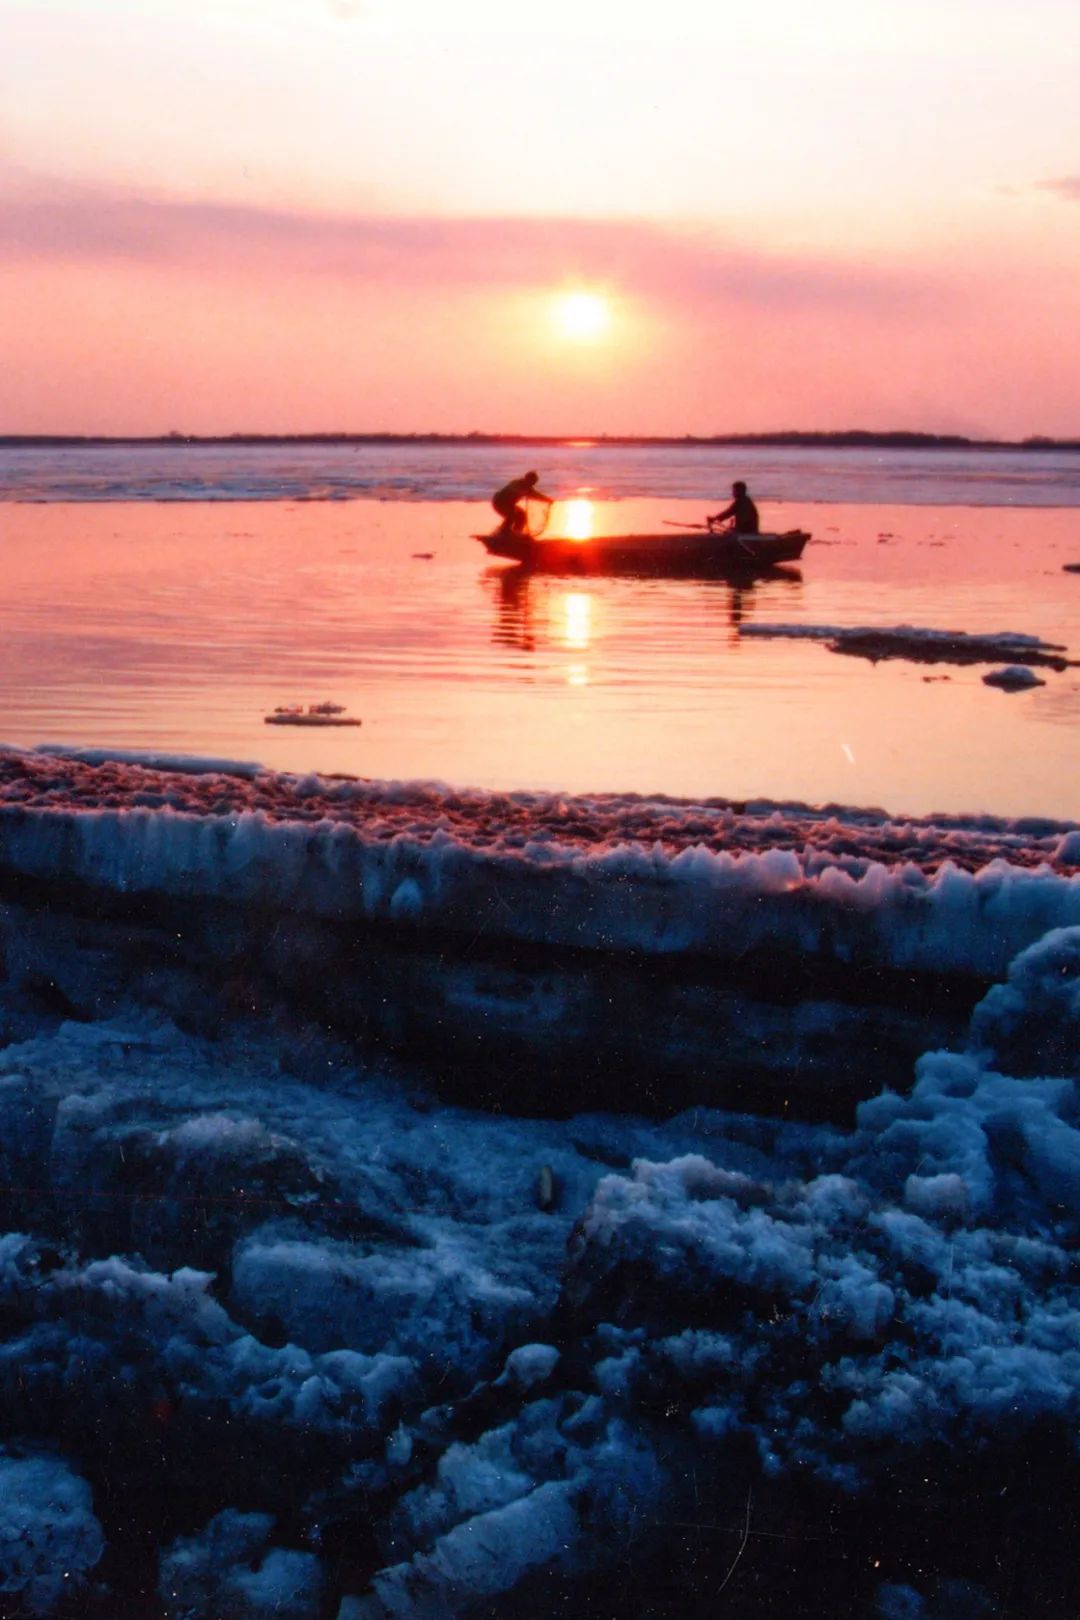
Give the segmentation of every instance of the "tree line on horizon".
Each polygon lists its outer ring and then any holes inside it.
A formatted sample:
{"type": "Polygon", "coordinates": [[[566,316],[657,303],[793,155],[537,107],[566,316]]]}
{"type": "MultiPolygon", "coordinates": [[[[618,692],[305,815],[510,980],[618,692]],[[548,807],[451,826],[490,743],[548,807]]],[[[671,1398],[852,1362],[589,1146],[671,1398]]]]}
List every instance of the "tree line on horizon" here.
{"type": "Polygon", "coordinates": [[[371,444],[476,444],[538,446],[592,445],[673,447],[718,445],[904,449],[951,449],[1080,450],[1080,437],[1029,436],[1020,440],[978,439],[958,434],[940,434],[909,430],[883,431],[852,429],[848,430],[779,430],[766,432],[699,435],[522,434],[421,432],[306,432],[278,434],[238,431],[227,434],[188,434],[177,431],[151,435],[0,434],[0,447],[75,447],[156,445],[371,444]]]}

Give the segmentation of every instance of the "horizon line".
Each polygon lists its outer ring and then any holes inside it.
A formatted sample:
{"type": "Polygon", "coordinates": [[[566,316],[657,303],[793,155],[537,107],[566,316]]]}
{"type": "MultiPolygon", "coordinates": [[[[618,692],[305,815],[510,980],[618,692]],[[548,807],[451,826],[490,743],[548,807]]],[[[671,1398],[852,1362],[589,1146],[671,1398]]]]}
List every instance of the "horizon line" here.
{"type": "Polygon", "coordinates": [[[776,429],[758,432],[668,435],[587,433],[550,434],[469,432],[364,430],[302,431],[271,433],[248,430],[189,434],[175,430],[153,434],[57,433],[0,433],[0,448],[104,446],[178,446],[266,444],[424,443],[541,446],[586,448],[601,445],[628,447],[681,447],[691,445],[788,445],[884,448],[951,448],[1033,450],[1080,450],[1080,438],[1036,434],[1019,439],[977,438],[955,433],[937,433],[921,430],[882,430],[851,428],[839,430],[776,429]]]}

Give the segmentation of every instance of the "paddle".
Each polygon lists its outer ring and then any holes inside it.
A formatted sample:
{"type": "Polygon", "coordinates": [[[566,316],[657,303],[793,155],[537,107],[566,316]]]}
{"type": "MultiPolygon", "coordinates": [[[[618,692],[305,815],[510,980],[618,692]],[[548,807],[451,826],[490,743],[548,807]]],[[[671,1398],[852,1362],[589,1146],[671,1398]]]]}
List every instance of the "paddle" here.
{"type": "Polygon", "coordinates": [[[660,520],[667,526],[673,526],[683,529],[689,528],[707,530],[712,531],[712,526],[707,523],[696,523],[672,520],[660,520]]]}

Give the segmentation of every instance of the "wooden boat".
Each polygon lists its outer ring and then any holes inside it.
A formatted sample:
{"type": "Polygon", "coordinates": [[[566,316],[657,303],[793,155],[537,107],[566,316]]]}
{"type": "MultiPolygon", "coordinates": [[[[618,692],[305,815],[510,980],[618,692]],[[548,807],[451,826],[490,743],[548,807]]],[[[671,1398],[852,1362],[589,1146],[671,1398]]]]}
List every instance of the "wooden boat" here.
{"type": "Polygon", "coordinates": [[[492,556],[508,559],[534,570],[554,572],[614,572],[641,573],[714,572],[723,573],[764,572],[776,566],[797,561],[811,536],[803,531],[749,535],[699,530],[673,530],[667,533],[615,535],[579,540],[558,537],[537,539],[499,529],[491,534],[475,536],[492,556]]]}

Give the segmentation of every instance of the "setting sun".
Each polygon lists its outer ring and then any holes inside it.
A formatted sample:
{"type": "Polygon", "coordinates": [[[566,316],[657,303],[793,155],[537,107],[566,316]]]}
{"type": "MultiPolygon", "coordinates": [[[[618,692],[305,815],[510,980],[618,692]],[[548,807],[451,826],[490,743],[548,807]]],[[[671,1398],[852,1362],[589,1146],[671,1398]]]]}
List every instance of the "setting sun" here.
{"type": "Polygon", "coordinates": [[[600,336],[610,323],[610,309],[606,300],[595,293],[578,291],[560,295],[555,302],[553,313],[556,326],[563,336],[577,340],[589,340],[600,336]]]}

